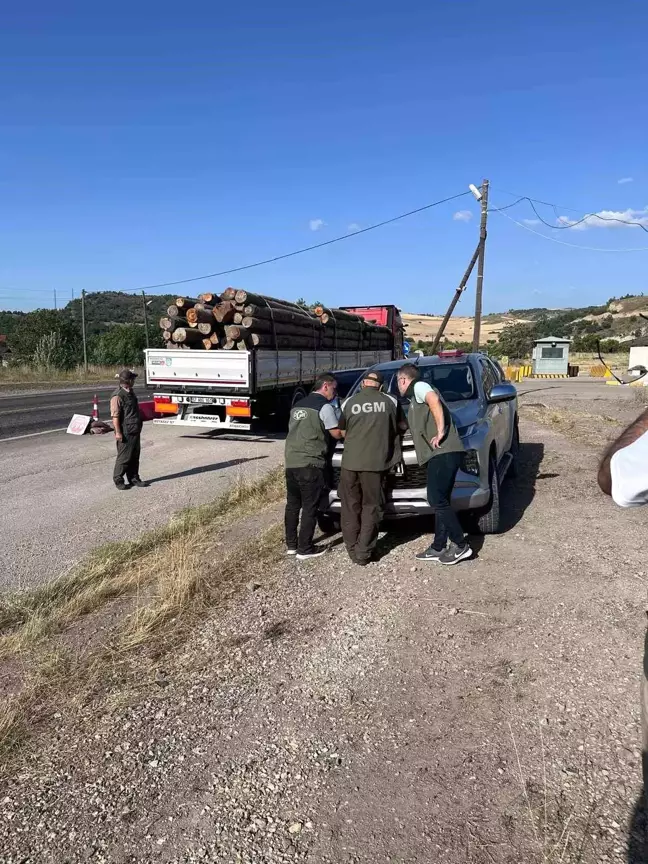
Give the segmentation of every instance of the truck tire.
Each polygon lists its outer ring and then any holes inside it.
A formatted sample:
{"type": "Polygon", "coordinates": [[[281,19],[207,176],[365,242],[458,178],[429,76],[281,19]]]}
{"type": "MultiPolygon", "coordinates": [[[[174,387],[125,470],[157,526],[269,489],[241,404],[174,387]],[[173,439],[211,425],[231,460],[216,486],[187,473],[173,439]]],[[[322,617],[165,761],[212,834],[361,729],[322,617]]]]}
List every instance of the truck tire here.
{"type": "Polygon", "coordinates": [[[318,513],[317,518],[318,527],[319,527],[323,534],[328,535],[337,534],[340,530],[340,519],[327,513],[318,513]]]}
{"type": "Polygon", "coordinates": [[[293,392],[292,397],[290,408],[292,409],[297,402],[307,397],[306,391],[301,387],[297,387],[293,392]]]}
{"type": "Polygon", "coordinates": [[[491,454],[489,466],[490,503],[482,510],[477,513],[477,526],[479,533],[486,534],[495,534],[500,531],[501,521],[501,511],[500,484],[495,457],[491,454]]]}

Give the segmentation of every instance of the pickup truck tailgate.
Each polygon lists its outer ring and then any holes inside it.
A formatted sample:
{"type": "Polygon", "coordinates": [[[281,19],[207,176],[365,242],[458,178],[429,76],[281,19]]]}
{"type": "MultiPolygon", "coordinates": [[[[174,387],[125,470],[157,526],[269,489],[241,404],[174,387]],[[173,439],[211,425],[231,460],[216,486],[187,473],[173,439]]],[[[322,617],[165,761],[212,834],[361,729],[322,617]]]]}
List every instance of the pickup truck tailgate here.
{"type": "Polygon", "coordinates": [[[203,387],[231,389],[250,389],[250,354],[246,351],[194,351],[159,349],[151,349],[146,352],[146,384],[163,387],[175,385],[184,387],[195,385],[203,387]]]}

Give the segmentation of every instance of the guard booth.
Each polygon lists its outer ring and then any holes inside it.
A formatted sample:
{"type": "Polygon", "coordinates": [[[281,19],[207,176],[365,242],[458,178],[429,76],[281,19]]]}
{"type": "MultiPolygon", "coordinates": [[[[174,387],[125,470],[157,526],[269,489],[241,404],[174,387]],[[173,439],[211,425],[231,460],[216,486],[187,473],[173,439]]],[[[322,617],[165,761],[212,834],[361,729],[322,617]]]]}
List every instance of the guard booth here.
{"type": "Polygon", "coordinates": [[[570,339],[552,336],[541,339],[535,340],[532,357],[533,377],[568,377],[569,371],[569,355],[570,339]]]}

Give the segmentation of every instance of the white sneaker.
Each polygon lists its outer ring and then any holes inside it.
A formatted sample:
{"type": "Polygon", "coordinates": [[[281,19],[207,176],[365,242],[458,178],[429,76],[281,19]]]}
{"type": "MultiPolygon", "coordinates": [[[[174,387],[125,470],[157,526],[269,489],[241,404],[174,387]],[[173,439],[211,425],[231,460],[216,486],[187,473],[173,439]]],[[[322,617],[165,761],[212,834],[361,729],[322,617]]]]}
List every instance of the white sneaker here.
{"type": "Polygon", "coordinates": [[[288,548],[287,550],[286,548],[286,555],[289,556],[296,556],[297,554],[297,550],[288,548]]]}
{"type": "Polygon", "coordinates": [[[321,549],[317,549],[312,552],[303,554],[298,552],[296,556],[298,561],[308,560],[320,557],[326,553],[328,549],[319,550],[321,549]]]}

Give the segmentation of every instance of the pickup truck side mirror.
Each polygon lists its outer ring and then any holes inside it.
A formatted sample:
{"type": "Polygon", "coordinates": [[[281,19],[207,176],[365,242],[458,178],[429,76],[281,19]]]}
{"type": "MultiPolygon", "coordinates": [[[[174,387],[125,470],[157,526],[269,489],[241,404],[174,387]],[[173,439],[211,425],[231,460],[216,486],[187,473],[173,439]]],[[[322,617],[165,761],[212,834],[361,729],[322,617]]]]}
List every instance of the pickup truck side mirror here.
{"type": "Polygon", "coordinates": [[[499,383],[493,387],[487,397],[487,401],[492,404],[510,401],[516,398],[517,394],[517,389],[512,383],[499,383]]]}

